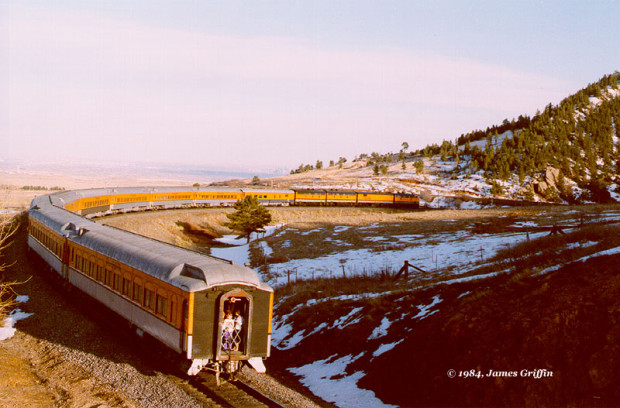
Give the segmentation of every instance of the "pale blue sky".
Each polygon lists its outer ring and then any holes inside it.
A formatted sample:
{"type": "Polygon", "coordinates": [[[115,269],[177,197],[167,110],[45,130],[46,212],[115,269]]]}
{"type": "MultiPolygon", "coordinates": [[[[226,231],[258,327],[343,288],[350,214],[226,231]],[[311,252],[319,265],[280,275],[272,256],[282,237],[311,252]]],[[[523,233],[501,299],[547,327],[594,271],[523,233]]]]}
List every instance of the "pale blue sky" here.
{"type": "Polygon", "coordinates": [[[144,1],[0,1],[0,137],[5,145],[0,158],[140,161],[290,168],[344,156],[351,159],[360,153],[397,151],[404,140],[415,149],[523,114],[531,114],[620,68],[620,1],[144,1]]]}

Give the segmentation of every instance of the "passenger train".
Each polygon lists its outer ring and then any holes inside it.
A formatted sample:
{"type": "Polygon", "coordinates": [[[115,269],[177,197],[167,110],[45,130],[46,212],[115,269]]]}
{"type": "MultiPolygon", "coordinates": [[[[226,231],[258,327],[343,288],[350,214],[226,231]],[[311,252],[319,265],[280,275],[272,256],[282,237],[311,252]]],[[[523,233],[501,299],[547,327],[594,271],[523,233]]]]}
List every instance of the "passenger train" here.
{"type": "MultiPolygon", "coordinates": [[[[282,205],[325,205],[382,206],[410,208],[419,208],[419,199],[416,195],[404,193],[308,189],[258,189],[215,187],[149,187],[147,188],[123,188],[82,190],[69,193],[70,200],[66,202],[65,208],[78,214],[91,217],[127,211],[192,207],[230,206],[247,196],[255,196],[260,203],[273,206],[282,205]]],[[[65,197],[61,194],[58,199],[65,201],[65,197]]]]}
{"type": "Polygon", "coordinates": [[[260,372],[266,371],[262,360],[269,357],[272,325],[273,289],[260,281],[255,271],[242,265],[172,245],[95,222],[89,218],[122,212],[191,207],[228,206],[249,195],[254,196],[264,205],[389,205],[417,207],[418,197],[407,194],[319,190],[240,189],[216,187],[145,187],[141,188],[106,188],[66,191],[36,197],[30,205],[28,245],[66,282],[84,292],[127,320],[140,333],[146,333],[180,355],[188,367],[188,375],[194,375],[204,369],[215,371],[218,382],[222,372],[234,375],[245,361],[260,372]]]}

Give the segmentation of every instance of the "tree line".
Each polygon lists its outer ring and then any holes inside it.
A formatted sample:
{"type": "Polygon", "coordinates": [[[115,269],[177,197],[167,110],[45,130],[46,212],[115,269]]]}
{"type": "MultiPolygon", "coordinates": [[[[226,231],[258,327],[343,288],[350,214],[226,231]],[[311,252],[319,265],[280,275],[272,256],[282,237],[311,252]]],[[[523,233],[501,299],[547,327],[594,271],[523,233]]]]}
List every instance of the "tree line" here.
{"type": "MultiPolygon", "coordinates": [[[[620,73],[616,71],[589,85],[555,105],[549,104],[542,111],[537,111],[533,117],[522,115],[511,120],[505,119],[501,124],[463,134],[453,141],[445,140],[440,144],[431,144],[410,153],[408,143],[404,141],[398,153],[362,153],[352,161],[364,161],[367,166],[371,166],[375,175],[386,174],[391,164],[402,162],[401,168],[405,170],[407,160],[414,160],[413,168],[420,173],[423,169],[422,157],[439,156],[442,161],[455,161],[458,170],[471,174],[481,171],[495,190],[502,189],[497,180],[508,180],[515,174],[522,184],[527,177],[535,177],[550,166],[560,169],[559,196],[569,202],[576,200],[564,183],[566,177],[572,179],[582,188],[588,189],[591,193],[590,199],[597,201],[609,201],[608,186],[612,183],[620,183],[617,177],[620,172],[620,136],[618,128],[620,121],[620,97],[611,97],[610,90],[620,88],[620,73]]],[[[323,168],[322,162],[318,160],[315,166],[302,164],[297,170],[291,170],[291,174],[323,168]]],[[[330,167],[341,166],[347,161],[342,156],[337,162],[331,161],[330,167]]]]}

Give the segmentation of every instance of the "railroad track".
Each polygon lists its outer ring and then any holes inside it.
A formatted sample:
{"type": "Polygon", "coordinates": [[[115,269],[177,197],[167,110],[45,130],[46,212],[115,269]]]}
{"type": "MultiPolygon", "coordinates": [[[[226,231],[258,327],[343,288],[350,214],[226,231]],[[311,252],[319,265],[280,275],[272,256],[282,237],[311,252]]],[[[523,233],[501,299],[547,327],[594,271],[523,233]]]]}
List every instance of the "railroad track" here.
{"type": "Polygon", "coordinates": [[[224,381],[218,386],[214,375],[207,372],[203,372],[190,379],[189,383],[199,392],[216,405],[229,408],[284,408],[282,405],[240,380],[230,381],[224,381]]]}

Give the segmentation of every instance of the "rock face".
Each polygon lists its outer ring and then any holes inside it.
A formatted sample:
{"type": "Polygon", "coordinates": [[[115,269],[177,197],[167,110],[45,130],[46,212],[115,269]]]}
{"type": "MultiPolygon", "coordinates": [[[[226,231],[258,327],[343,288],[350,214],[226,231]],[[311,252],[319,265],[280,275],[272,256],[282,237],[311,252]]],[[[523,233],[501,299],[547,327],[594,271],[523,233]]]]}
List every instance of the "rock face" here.
{"type": "Polygon", "coordinates": [[[549,166],[546,169],[544,177],[542,181],[536,182],[534,184],[534,191],[538,194],[543,196],[547,196],[550,189],[557,190],[557,183],[559,178],[560,170],[549,166]]]}

